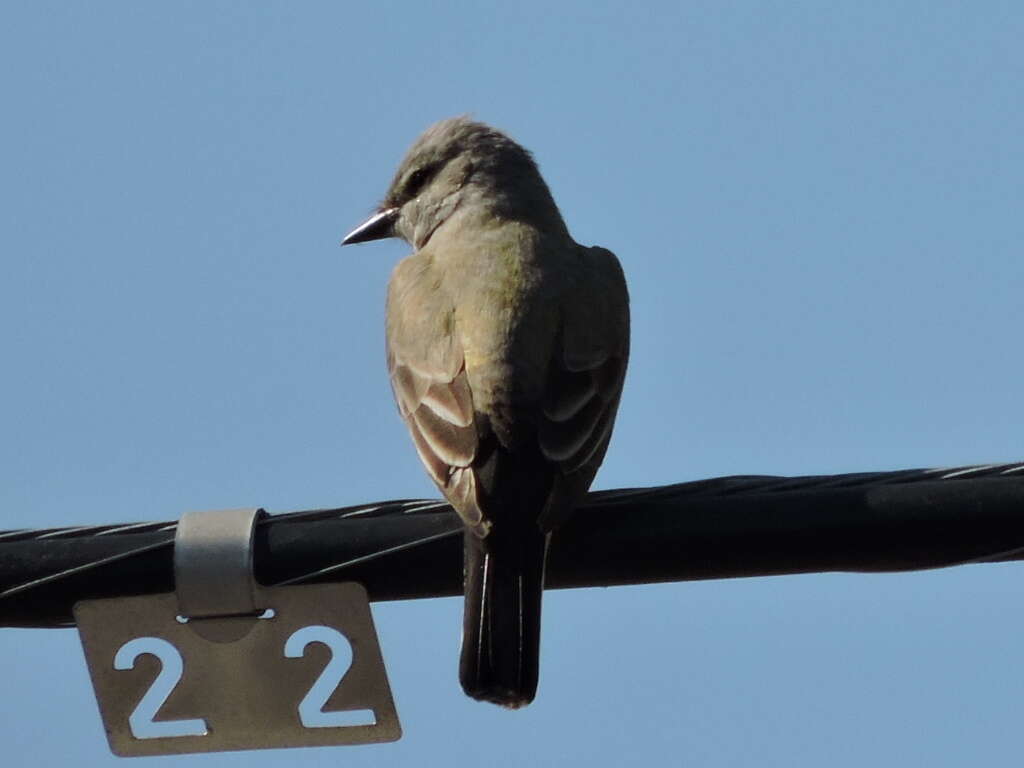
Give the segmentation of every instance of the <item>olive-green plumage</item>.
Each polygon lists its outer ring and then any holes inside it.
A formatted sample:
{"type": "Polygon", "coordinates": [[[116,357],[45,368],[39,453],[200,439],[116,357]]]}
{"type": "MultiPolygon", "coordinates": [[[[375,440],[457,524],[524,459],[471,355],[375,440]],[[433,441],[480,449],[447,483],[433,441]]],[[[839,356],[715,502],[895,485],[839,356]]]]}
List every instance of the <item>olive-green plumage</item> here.
{"type": "Polygon", "coordinates": [[[514,708],[531,702],[537,686],[541,597],[547,538],[584,497],[607,448],[626,370],[629,342],[628,296],[621,268],[612,252],[574,242],[530,154],[504,134],[467,118],[453,118],[433,125],[413,144],[397,171],[378,213],[344,239],[343,244],[396,235],[412,245],[415,252],[397,265],[389,285],[387,308],[387,359],[395,396],[425,468],[466,524],[465,613],[460,679],[468,695],[514,708]]]}

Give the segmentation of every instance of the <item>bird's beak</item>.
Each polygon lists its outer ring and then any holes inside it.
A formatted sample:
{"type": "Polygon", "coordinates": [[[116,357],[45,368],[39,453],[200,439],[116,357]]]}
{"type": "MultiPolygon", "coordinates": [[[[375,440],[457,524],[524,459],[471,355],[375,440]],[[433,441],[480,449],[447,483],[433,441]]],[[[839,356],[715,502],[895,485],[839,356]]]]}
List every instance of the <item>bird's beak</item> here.
{"type": "Polygon", "coordinates": [[[395,236],[394,225],[398,217],[399,208],[394,207],[379,211],[344,237],[341,242],[341,246],[391,237],[395,236]]]}

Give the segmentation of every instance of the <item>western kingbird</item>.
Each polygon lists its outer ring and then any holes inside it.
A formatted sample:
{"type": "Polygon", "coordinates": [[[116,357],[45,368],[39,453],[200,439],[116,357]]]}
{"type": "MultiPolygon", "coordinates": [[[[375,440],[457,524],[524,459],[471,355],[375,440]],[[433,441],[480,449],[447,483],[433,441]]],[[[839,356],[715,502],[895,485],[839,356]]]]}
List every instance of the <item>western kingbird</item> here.
{"type": "Polygon", "coordinates": [[[460,680],[467,695],[511,708],[524,706],[534,699],[538,678],[541,602],[546,551],[550,535],[585,496],[606,451],[622,389],[629,349],[628,293],[620,263],[610,251],[575,243],[530,153],[501,132],[461,116],[436,123],[415,141],[400,165],[377,212],[343,239],[342,245],[398,236],[415,249],[395,267],[388,288],[386,320],[387,363],[396,402],[427,472],[465,523],[465,608],[460,680]]]}

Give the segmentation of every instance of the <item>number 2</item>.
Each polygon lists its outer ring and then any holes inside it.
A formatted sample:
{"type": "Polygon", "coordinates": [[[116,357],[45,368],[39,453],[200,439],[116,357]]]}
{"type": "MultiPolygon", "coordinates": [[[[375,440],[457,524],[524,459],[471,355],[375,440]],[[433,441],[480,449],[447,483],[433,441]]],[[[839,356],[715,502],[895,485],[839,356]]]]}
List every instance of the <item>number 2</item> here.
{"type": "Polygon", "coordinates": [[[114,668],[118,670],[132,669],[140,655],[149,654],[155,656],[161,664],[160,672],[129,716],[129,724],[133,736],[138,739],[164,738],[186,736],[201,736],[209,733],[204,719],[186,719],[157,722],[154,718],[180,680],[183,669],[183,660],[178,650],[168,641],[155,637],[140,637],[132,640],[121,646],[114,658],[114,668]]]}
{"type": "Polygon", "coordinates": [[[352,659],[351,646],[346,636],[333,628],[320,625],[304,627],[294,632],[286,642],[284,651],[285,657],[296,658],[303,656],[308,645],[317,641],[327,646],[331,654],[330,660],[298,706],[299,717],[305,728],[323,727],[333,727],[376,724],[373,710],[368,709],[331,712],[324,712],[323,708],[332,692],[336,689],[351,665],[352,659]],[[347,653],[348,659],[340,658],[347,653]]]}

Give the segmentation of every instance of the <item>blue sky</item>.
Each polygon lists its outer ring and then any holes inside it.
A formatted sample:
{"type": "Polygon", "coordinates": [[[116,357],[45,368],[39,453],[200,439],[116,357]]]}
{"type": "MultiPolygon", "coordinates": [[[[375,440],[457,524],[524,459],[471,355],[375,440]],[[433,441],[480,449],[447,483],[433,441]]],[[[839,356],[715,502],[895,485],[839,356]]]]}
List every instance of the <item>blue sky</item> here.
{"type": "MultiPolygon", "coordinates": [[[[376,204],[406,147],[429,122],[466,111],[507,131],[534,152],[576,239],[614,249],[625,266],[633,301],[633,357],[614,441],[595,487],[645,486],[738,473],[811,474],[1022,460],[1019,402],[1024,366],[1016,341],[1022,318],[1024,7],[1013,2],[826,3],[533,3],[23,3],[6,8],[0,31],[0,224],[5,234],[0,285],[0,529],[175,518],[188,509],[260,505],[274,512],[434,494],[395,411],[384,370],[382,318],[386,278],[406,247],[394,241],[339,251],[336,242],[376,204]]],[[[396,745],[165,758],[162,763],[218,766],[492,764],[496,766],[642,762],[709,766],[926,763],[942,767],[1018,756],[1020,567],[1011,563],[902,575],[820,575],[548,593],[540,691],[534,705],[513,714],[463,698],[455,678],[461,605],[453,599],[375,605],[374,613],[406,737],[396,745]]],[[[0,630],[0,727],[8,765],[112,765],[73,631],[0,630]]]]}

